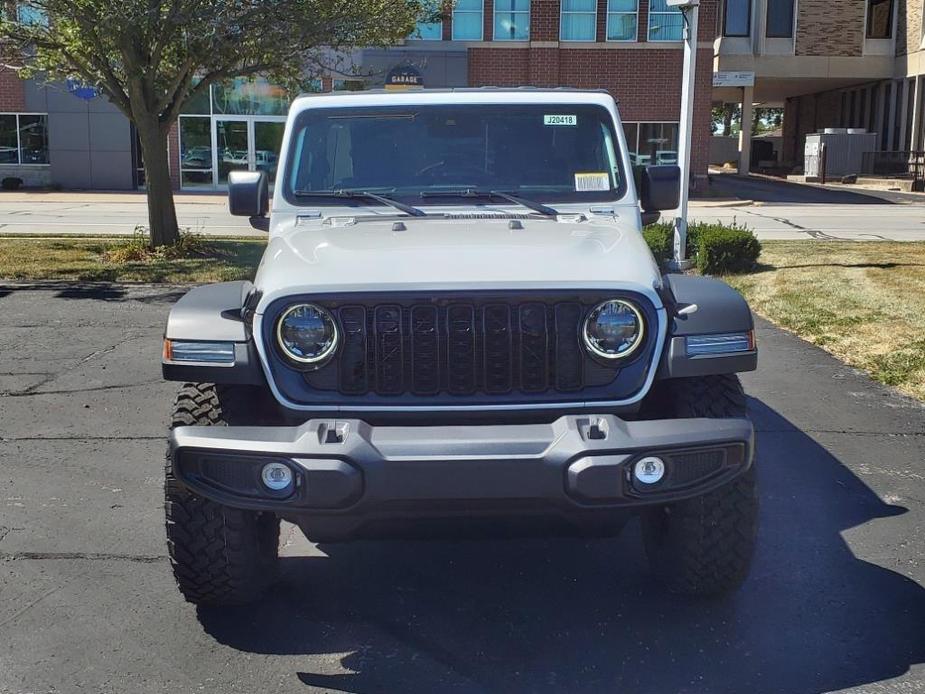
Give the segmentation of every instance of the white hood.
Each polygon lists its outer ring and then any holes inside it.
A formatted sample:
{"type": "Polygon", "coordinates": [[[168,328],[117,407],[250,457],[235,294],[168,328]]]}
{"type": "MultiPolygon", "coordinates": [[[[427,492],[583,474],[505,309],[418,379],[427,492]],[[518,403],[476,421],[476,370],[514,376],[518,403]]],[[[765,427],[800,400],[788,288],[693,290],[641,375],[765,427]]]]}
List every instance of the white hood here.
{"type": "Polygon", "coordinates": [[[644,293],[658,309],[662,304],[655,290],[661,283],[660,273],[638,229],[638,212],[631,210],[626,217],[594,217],[590,219],[562,216],[557,220],[532,217],[513,220],[509,218],[428,218],[367,216],[306,219],[276,228],[254,281],[263,294],[258,312],[278,297],[299,294],[418,290],[595,289],[623,289],[644,293]]]}

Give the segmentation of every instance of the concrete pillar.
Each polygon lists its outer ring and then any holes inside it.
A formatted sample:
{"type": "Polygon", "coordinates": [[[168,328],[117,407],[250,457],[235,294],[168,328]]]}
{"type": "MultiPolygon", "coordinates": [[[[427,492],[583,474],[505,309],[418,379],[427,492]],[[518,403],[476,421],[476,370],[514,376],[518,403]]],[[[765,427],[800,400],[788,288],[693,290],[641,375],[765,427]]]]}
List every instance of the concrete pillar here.
{"type": "Polygon", "coordinates": [[[893,80],[891,83],[892,87],[889,92],[889,102],[888,121],[886,124],[886,131],[887,135],[885,151],[894,151],[894,141],[895,135],[897,96],[899,85],[899,81],[893,80]]]}
{"type": "Polygon", "coordinates": [[[925,100],[925,76],[919,75],[914,78],[913,99],[913,107],[911,125],[911,150],[918,150],[923,149],[923,138],[925,127],[925,119],[923,119],[923,108],[925,100]]]}
{"type": "Polygon", "coordinates": [[[883,116],[884,110],[884,104],[883,99],[886,98],[889,82],[883,82],[876,85],[872,106],[875,110],[875,120],[874,131],[878,136],[877,150],[884,149],[882,145],[884,136],[884,131],[885,125],[883,116]]]}
{"type": "Polygon", "coordinates": [[[752,137],[751,132],[753,115],[754,87],[742,87],[741,116],[741,125],[739,139],[739,158],[738,173],[741,175],[748,175],[750,168],[751,144],[752,137]]]}
{"type": "Polygon", "coordinates": [[[898,147],[899,152],[907,149],[907,129],[908,125],[907,121],[908,113],[908,100],[910,97],[910,79],[902,79],[901,97],[899,101],[900,115],[898,147]]]}

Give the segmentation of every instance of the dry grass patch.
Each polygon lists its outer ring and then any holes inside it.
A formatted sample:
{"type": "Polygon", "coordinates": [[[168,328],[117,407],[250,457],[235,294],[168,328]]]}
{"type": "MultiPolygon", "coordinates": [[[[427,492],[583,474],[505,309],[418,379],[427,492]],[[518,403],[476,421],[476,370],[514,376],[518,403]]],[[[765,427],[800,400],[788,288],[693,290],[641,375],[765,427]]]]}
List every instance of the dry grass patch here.
{"type": "Polygon", "coordinates": [[[184,283],[203,283],[253,278],[265,245],[265,240],[185,238],[182,244],[167,250],[151,252],[139,237],[103,239],[1,237],[0,242],[0,279],[21,280],[121,281],[184,283]]]}
{"type": "Polygon", "coordinates": [[[880,381],[925,401],[925,298],[925,243],[797,241],[763,241],[758,270],[754,274],[726,277],[727,281],[747,297],[753,309],[777,324],[824,348],[847,363],[864,370],[880,381]]]}

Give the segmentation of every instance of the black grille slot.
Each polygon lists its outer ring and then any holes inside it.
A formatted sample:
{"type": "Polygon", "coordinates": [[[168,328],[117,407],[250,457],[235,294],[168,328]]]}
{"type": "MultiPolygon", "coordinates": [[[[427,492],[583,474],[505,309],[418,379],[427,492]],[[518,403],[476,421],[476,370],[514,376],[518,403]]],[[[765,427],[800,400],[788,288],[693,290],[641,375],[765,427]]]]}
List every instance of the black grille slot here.
{"type": "Polygon", "coordinates": [[[385,305],[374,308],[374,316],[376,388],[378,392],[384,394],[400,394],[404,391],[403,359],[402,311],[400,306],[385,305]]]}
{"type": "Polygon", "coordinates": [[[448,376],[447,391],[453,394],[470,394],[476,391],[476,376],[475,372],[476,354],[476,344],[474,307],[467,305],[453,305],[447,309],[447,372],[448,376]]]}
{"type": "Polygon", "coordinates": [[[483,313],[484,375],[485,379],[484,388],[487,393],[506,393],[511,390],[513,377],[511,307],[504,304],[492,304],[484,307],[483,313]]]}
{"type": "Polygon", "coordinates": [[[522,388],[525,392],[538,392],[546,390],[548,386],[549,358],[549,339],[547,323],[547,309],[545,305],[540,303],[528,303],[521,306],[519,311],[520,337],[521,378],[522,388]]]}
{"type": "Polygon", "coordinates": [[[369,390],[367,363],[367,340],[366,309],[361,306],[353,306],[340,309],[340,322],[343,333],[343,346],[339,364],[341,389],[345,394],[363,394],[369,390]]]}
{"type": "MultiPolygon", "coordinates": [[[[344,339],[336,359],[337,390],[346,395],[504,395],[522,393],[569,393],[611,382],[618,373],[612,368],[608,379],[590,359],[581,344],[580,327],[589,305],[578,301],[553,302],[540,300],[512,301],[494,299],[471,303],[434,299],[415,302],[333,306],[344,339]]],[[[309,372],[305,377],[318,388],[323,383],[309,372]]]]}
{"type": "Polygon", "coordinates": [[[411,311],[411,347],[412,351],[411,368],[411,375],[413,386],[413,391],[420,394],[434,394],[439,392],[440,386],[438,325],[437,307],[433,306],[414,306],[411,311]]]}
{"type": "Polygon", "coordinates": [[[579,340],[579,326],[582,316],[582,310],[580,305],[576,303],[565,303],[556,305],[555,309],[556,339],[555,353],[556,377],[556,388],[561,391],[574,391],[582,388],[582,363],[579,340]]]}

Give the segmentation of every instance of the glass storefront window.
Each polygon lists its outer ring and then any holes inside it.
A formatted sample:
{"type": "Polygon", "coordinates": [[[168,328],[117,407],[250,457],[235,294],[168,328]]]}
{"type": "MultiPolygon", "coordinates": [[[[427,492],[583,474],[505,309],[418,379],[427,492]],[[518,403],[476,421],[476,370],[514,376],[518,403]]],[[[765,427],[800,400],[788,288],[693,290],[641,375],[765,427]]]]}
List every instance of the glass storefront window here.
{"type": "Polygon", "coordinates": [[[639,131],[637,152],[634,163],[638,165],[663,164],[678,164],[678,124],[670,122],[662,123],[642,123],[638,125],[639,131]]]}
{"type": "Polygon", "coordinates": [[[213,165],[211,127],[211,119],[207,117],[183,116],[180,120],[179,128],[180,134],[181,181],[184,188],[197,187],[213,187],[213,165]]]}
{"type": "MultiPolygon", "coordinates": [[[[181,114],[186,115],[210,115],[211,111],[210,90],[204,90],[185,102],[181,110],[181,114]]],[[[199,80],[195,78],[194,85],[198,84],[199,80]]]]}
{"type": "Polygon", "coordinates": [[[275,183],[284,130],[286,123],[255,121],[254,126],[254,142],[255,168],[259,171],[265,171],[271,184],[275,183]]]}
{"type": "Polygon", "coordinates": [[[214,114],[233,115],[286,115],[291,100],[288,93],[283,87],[273,85],[263,78],[237,78],[214,86],[212,90],[214,114]]]}
{"type": "Polygon", "coordinates": [[[47,115],[19,115],[19,122],[20,160],[22,164],[48,164],[47,115]]]}
{"type": "Polygon", "coordinates": [[[49,161],[48,154],[47,115],[41,114],[1,114],[0,119],[0,163],[27,165],[47,165],[49,161]]]}
{"type": "Polygon", "coordinates": [[[17,115],[0,115],[0,163],[15,164],[19,164],[18,155],[17,115]]]}

